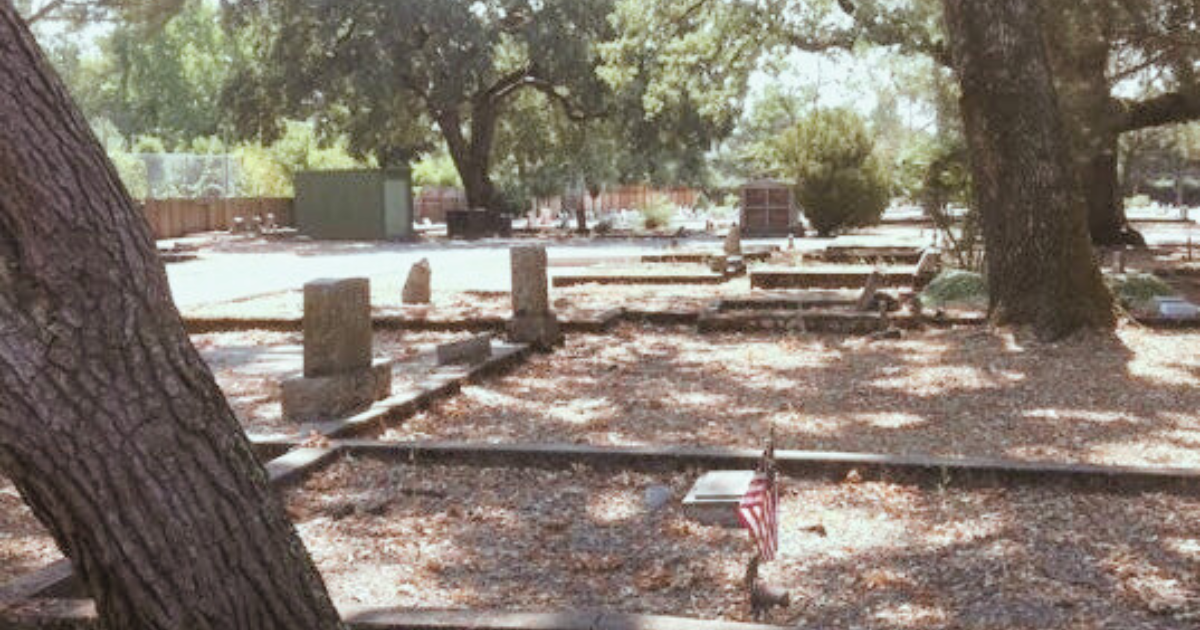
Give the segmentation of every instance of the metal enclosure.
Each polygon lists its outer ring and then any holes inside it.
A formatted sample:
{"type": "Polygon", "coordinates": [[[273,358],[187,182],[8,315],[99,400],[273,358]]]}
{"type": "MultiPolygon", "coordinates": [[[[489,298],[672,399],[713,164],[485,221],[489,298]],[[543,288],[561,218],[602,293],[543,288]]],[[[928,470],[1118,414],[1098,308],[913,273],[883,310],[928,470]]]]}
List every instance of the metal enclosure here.
{"type": "Polygon", "coordinates": [[[297,227],[302,234],[318,239],[383,240],[414,237],[411,174],[409,168],[376,169],[300,172],[294,177],[295,199],[294,212],[297,227]]]}
{"type": "Polygon", "coordinates": [[[791,187],[785,183],[769,180],[760,180],[746,183],[741,190],[741,223],[743,234],[754,236],[785,236],[797,230],[799,235],[803,235],[794,201],[791,187]]]}

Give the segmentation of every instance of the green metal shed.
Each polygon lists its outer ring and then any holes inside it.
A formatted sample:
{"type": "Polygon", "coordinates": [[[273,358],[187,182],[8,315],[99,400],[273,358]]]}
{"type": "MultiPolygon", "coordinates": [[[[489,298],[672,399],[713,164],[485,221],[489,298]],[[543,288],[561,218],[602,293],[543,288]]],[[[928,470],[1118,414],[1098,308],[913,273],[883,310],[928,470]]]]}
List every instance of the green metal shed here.
{"type": "Polygon", "coordinates": [[[413,200],[410,169],[393,167],[386,169],[375,169],[299,172],[294,177],[295,198],[294,213],[297,227],[302,234],[319,239],[346,239],[379,240],[408,238],[414,236],[413,217],[413,200]]]}

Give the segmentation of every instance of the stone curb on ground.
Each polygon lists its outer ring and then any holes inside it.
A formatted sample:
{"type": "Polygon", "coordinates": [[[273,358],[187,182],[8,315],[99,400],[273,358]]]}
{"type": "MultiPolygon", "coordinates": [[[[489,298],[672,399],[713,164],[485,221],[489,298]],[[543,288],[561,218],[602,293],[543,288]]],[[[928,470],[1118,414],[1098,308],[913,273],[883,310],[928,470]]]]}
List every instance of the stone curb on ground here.
{"type": "MultiPolygon", "coordinates": [[[[983,458],[946,458],[810,451],[779,450],[775,455],[781,472],[798,477],[813,477],[841,480],[853,469],[864,479],[878,479],[958,487],[1053,484],[1068,484],[1084,489],[1115,493],[1124,492],[1163,491],[1183,494],[1200,493],[1200,469],[1161,468],[1021,461],[983,458]]],[[[762,451],[751,449],[683,447],[603,447],[574,444],[496,444],[453,442],[384,442],[372,440],[346,440],[332,443],[348,454],[406,461],[442,461],[474,465],[568,467],[575,464],[636,469],[737,469],[755,466],[762,451]]]]}
{"type": "MultiPolygon", "coordinates": [[[[522,612],[455,610],[407,610],[392,608],[373,608],[362,606],[338,607],[344,622],[353,630],[659,630],[785,630],[783,626],[653,615],[579,611],[545,612],[522,612]]],[[[90,599],[27,599],[33,612],[5,620],[5,628],[39,628],[52,627],[58,630],[95,628],[96,614],[94,605],[90,599]]]]}

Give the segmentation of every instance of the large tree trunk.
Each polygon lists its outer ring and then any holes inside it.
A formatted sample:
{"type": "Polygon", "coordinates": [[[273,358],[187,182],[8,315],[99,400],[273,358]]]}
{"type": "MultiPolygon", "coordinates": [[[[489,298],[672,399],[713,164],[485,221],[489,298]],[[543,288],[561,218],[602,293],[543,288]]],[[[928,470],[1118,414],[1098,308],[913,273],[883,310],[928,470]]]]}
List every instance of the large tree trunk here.
{"type": "Polygon", "coordinates": [[[1035,0],[944,0],[952,53],[962,87],[962,109],[972,163],[976,200],[983,223],[992,316],[1000,324],[1029,325],[1042,339],[1057,339],[1081,329],[1110,329],[1114,324],[1112,301],[1092,254],[1084,208],[1072,167],[1068,137],[1061,118],[1041,36],[1035,0]]]}
{"type": "Polygon", "coordinates": [[[464,132],[461,117],[455,112],[439,112],[436,119],[448,146],[449,152],[463,183],[469,207],[498,211],[502,209],[502,203],[490,175],[491,153],[497,117],[494,107],[475,103],[472,114],[470,138],[464,132]]]}
{"type": "Polygon", "coordinates": [[[7,0],[0,1],[0,413],[0,466],[70,558],[93,598],[105,627],[116,629],[336,628],[341,624],[321,581],[231,410],[183,329],[147,224],[134,207],[105,154],[7,0]]]}

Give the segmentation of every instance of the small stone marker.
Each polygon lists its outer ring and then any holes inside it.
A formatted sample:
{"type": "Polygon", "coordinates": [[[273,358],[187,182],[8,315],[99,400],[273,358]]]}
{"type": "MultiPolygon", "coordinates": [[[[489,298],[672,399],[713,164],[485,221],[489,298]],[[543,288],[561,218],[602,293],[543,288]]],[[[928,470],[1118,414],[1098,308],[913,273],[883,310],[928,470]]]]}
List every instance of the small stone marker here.
{"type": "Polygon", "coordinates": [[[873,270],[865,282],[863,290],[856,303],[856,310],[861,311],[868,311],[873,310],[873,306],[875,302],[876,295],[883,280],[882,275],[878,270],[873,270]]]}
{"type": "Polygon", "coordinates": [[[492,334],[483,334],[466,340],[438,345],[436,349],[437,362],[438,366],[463,363],[474,364],[484,361],[492,356],[492,334]]]}
{"type": "Polygon", "coordinates": [[[411,269],[402,292],[402,304],[428,304],[431,300],[431,267],[428,259],[423,259],[414,265],[411,269]]]}
{"type": "Polygon", "coordinates": [[[546,250],[541,246],[524,246],[511,248],[512,277],[513,319],[508,327],[511,340],[520,343],[528,343],[540,349],[548,349],[562,340],[562,334],[557,320],[549,305],[547,268],[548,264],[546,250]]]}
{"type": "Polygon", "coordinates": [[[1173,296],[1160,296],[1153,298],[1152,302],[1157,313],[1163,318],[1181,320],[1194,319],[1200,316],[1200,307],[1191,303],[1184,298],[1173,296]]]}
{"type": "Polygon", "coordinates": [[[1125,274],[1125,251],[1118,249],[1113,252],[1113,269],[1115,273],[1121,274],[1125,274]]]}
{"type": "Polygon", "coordinates": [[[734,224],[731,228],[726,237],[724,244],[724,251],[727,256],[742,256],[741,235],[741,229],[739,224],[734,224]]]}
{"type": "Polygon", "coordinates": [[[304,286],[304,376],[282,382],[282,402],[284,418],[296,422],[329,419],[359,410],[391,394],[392,361],[372,359],[372,329],[369,282],[365,277],[340,280],[317,280],[304,286]]]}
{"type": "Polygon", "coordinates": [[[749,488],[755,475],[755,471],[711,471],[704,474],[693,486],[683,501],[684,512],[688,517],[705,524],[733,527],[739,527],[736,509],[749,488]]]}
{"type": "Polygon", "coordinates": [[[659,511],[669,503],[672,493],[670,487],[663,485],[654,485],[647,487],[644,493],[644,502],[646,510],[651,513],[659,511]]]}

